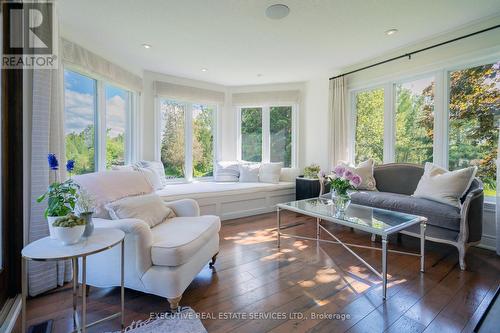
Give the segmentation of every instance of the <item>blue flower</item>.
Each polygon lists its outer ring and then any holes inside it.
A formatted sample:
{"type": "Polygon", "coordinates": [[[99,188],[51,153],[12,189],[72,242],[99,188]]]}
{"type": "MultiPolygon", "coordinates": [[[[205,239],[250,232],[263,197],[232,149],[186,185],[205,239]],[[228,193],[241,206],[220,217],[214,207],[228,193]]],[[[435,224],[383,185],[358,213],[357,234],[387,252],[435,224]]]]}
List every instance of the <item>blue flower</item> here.
{"type": "Polygon", "coordinates": [[[49,168],[52,170],[58,170],[58,168],[59,164],[55,154],[51,153],[49,153],[48,156],[48,160],[49,168]]]}
{"type": "Polygon", "coordinates": [[[71,159],[69,160],[68,160],[66,164],[66,168],[67,172],[71,173],[74,169],[75,163],[75,161],[71,159]]]}

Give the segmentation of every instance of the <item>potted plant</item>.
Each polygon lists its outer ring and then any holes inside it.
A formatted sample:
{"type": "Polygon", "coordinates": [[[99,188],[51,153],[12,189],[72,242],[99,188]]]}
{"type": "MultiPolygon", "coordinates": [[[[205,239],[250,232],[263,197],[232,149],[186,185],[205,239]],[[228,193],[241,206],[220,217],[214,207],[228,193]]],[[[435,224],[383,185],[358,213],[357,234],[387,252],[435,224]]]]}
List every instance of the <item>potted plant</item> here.
{"type": "MultiPolygon", "coordinates": [[[[59,182],[56,177],[56,181],[49,185],[48,189],[44,194],[37,198],[37,202],[39,203],[47,199],[48,204],[44,215],[48,222],[50,237],[55,238],[53,227],[53,224],[57,218],[65,216],[73,212],[75,207],[78,196],[78,185],[70,178],[63,182],[59,182]]],[[[56,176],[59,165],[58,161],[55,154],[48,154],[48,162],[50,170],[52,170],[56,176]]],[[[74,167],[74,161],[69,160],[66,166],[70,174],[74,167]]]]}
{"type": "Polygon", "coordinates": [[[92,216],[94,212],[95,205],[95,201],[92,195],[85,190],[80,188],[77,201],[76,210],[78,211],[79,217],[85,220],[85,231],[83,235],[84,237],[88,237],[92,235],[94,228],[93,219],[92,221],[92,216]]]}
{"type": "Polygon", "coordinates": [[[336,167],[332,174],[327,177],[327,182],[330,186],[331,191],[332,199],[335,205],[337,212],[341,214],[346,210],[350,203],[350,192],[357,191],[357,187],[360,185],[362,180],[360,176],[347,169],[346,167],[340,165],[336,167]]]}
{"type": "Polygon", "coordinates": [[[61,241],[63,245],[71,245],[77,243],[81,238],[85,230],[85,220],[71,213],[63,217],[59,217],[54,221],[52,225],[54,233],[56,238],[61,241]]]}
{"type": "Polygon", "coordinates": [[[318,174],[319,174],[321,169],[319,165],[315,164],[312,164],[304,168],[304,178],[311,179],[318,179],[318,174]]]}

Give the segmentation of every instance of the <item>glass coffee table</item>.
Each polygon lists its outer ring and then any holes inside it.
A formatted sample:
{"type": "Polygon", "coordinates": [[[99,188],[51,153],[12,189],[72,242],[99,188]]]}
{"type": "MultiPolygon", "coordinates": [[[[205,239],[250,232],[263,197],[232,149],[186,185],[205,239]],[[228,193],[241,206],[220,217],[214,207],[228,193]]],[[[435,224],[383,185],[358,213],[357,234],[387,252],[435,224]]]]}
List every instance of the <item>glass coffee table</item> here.
{"type": "Polygon", "coordinates": [[[350,205],[345,212],[339,212],[336,208],[332,200],[321,198],[313,198],[286,203],[277,204],[277,241],[278,249],[280,246],[280,237],[285,236],[299,239],[312,240],[319,242],[332,243],[341,245],[365,265],[369,269],[381,279],[383,283],[383,299],[386,300],[387,288],[387,253],[390,252],[415,256],[420,256],[420,271],[424,273],[425,255],[425,232],[427,219],[425,217],[376,208],[353,204],[350,205]],[[316,218],[316,238],[283,233],[281,231],[282,228],[280,214],[280,210],[287,210],[316,218]],[[348,243],[343,242],[333,234],[323,225],[325,223],[334,223],[355,229],[361,230],[372,234],[381,236],[382,240],[382,248],[361,245],[348,243]],[[387,249],[388,240],[388,236],[398,232],[416,224],[420,224],[420,254],[387,249]],[[352,250],[351,248],[360,248],[382,250],[382,272],[378,271],[352,250]],[[322,230],[335,240],[329,240],[320,238],[322,230]]]}

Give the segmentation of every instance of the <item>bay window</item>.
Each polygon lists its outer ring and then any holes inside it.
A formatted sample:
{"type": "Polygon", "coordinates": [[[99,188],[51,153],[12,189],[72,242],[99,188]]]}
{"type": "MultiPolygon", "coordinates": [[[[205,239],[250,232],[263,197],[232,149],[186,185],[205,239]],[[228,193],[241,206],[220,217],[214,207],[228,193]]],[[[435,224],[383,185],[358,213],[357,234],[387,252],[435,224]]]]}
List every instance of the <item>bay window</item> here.
{"type": "Polygon", "coordinates": [[[82,174],[107,169],[117,165],[123,165],[131,160],[131,145],[132,129],[131,122],[133,110],[134,93],[113,85],[69,69],[64,69],[64,110],[66,158],[75,160],[74,174],[82,174]]]}
{"type": "Polygon", "coordinates": [[[295,163],[295,113],[296,105],[277,105],[272,105],[241,107],[239,108],[238,135],[239,139],[238,150],[238,159],[253,162],[282,162],[285,167],[292,167],[295,163]]]}
{"type": "Polygon", "coordinates": [[[167,178],[172,179],[184,179],[189,180],[193,178],[205,178],[213,176],[216,149],[215,140],[217,117],[217,105],[201,104],[186,102],[181,102],[169,99],[160,98],[158,102],[159,104],[160,122],[160,158],[164,166],[167,178]]]}

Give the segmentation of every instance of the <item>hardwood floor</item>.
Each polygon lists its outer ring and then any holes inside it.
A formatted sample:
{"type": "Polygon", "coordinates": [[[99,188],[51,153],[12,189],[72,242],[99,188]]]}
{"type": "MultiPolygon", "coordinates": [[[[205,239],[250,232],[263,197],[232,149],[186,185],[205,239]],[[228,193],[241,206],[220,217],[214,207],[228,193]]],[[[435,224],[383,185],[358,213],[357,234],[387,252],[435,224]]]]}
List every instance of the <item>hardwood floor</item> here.
{"type": "MultiPolygon", "coordinates": [[[[426,274],[419,273],[419,258],[390,253],[388,269],[390,275],[387,301],[382,302],[380,280],[340,246],[292,239],[282,239],[281,252],[276,249],[275,214],[266,214],[252,217],[223,222],[221,233],[221,249],[214,271],[206,266],[185,292],[181,305],[190,306],[204,316],[203,323],[209,332],[363,332],[471,332],[485,310],[500,281],[500,260],[494,252],[475,248],[470,249],[467,257],[468,269],[464,272],[459,270],[457,252],[454,248],[427,242],[426,274]],[[273,312],[274,318],[250,319],[249,315],[258,316],[273,312]],[[339,318],[328,318],[336,314],[339,318]],[[217,319],[220,315],[226,319],[217,319]]],[[[71,290],[66,286],[57,291],[28,301],[28,326],[49,319],[54,319],[54,332],[67,332],[72,330],[71,307],[71,290]]],[[[168,311],[168,303],[165,299],[126,289],[126,318],[128,324],[135,320],[146,320],[151,313],[168,311]]],[[[89,296],[88,315],[90,322],[119,310],[119,288],[102,289],[92,288],[89,296]]],[[[291,228],[286,232],[314,236],[316,223],[311,219],[284,212],[283,223],[300,223],[297,227],[291,228]]],[[[344,240],[354,243],[370,245],[370,235],[338,226],[328,227],[344,240]]],[[[395,238],[390,240],[390,247],[418,252],[419,246],[417,239],[404,236],[399,244],[395,238]]],[[[381,265],[380,251],[359,248],[357,252],[379,270],[381,265]]],[[[119,319],[94,326],[89,332],[99,332],[119,330],[119,319]]]]}

